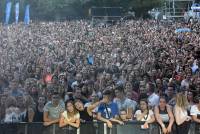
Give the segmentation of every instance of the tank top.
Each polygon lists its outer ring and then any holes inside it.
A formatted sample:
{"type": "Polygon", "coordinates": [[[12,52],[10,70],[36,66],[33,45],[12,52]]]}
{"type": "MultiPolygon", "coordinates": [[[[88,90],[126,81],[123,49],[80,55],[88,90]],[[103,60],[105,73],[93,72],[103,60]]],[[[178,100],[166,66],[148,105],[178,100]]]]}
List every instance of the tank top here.
{"type": "Polygon", "coordinates": [[[83,111],[79,111],[80,116],[80,120],[81,119],[85,121],[93,121],[93,117],[89,115],[87,111],[87,107],[85,107],[83,111]]]}
{"type": "Polygon", "coordinates": [[[159,113],[161,118],[163,122],[168,123],[169,121],[169,116],[167,111],[167,107],[166,106],[164,110],[162,110],[160,109],[160,105],[159,107],[159,113]]]}

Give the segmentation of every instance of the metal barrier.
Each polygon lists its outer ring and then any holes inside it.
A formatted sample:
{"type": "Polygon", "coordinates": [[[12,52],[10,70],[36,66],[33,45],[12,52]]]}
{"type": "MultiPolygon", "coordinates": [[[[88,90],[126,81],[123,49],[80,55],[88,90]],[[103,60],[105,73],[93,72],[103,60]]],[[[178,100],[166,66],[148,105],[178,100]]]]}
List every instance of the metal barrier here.
{"type": "MultiPolygon", "coordinates": [[[[9,124],[0,124],[0,134],[160,134],[160,130],[159,125],[155,123],[150,125],[149,129],[141,129],[142,122],[128,122],[123,125],[114,124],[112,129],[109,129],[105,123],[99,122],[89,122],[85,123],[82,123],[79,129],[74,128],[69,126],[63,128],[59,128],[58,124],[56,124],[46,127],[41,123],[29,123],[9,124]]],[[[191,123],[190,130],[189,134],[200,134],[200,124],[191,123]]],[[[175,134],[176,132],[172,133],[175,134]]]]}

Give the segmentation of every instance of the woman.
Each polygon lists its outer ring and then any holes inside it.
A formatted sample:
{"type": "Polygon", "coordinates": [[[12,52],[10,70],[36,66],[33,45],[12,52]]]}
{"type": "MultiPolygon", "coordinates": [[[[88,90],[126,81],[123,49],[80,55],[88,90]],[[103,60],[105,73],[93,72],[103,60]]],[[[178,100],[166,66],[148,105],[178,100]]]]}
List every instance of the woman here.
{"type": "Polygon", "coordinates": [[[199,95],[196,100],[197,100],[197,104],[192,106],[191,109],[190,113],[194,122],[199,123],[200,123],[200,95],[199,95]]]}
{"type": "Polygon", "coordinates": [[[154,114],[152,110],[149,110],[148,105],[148,103],[146,99],[141,99],[140,102],[140,110],[137,110],[134,117],[135,117],[137,121],[141,121],[145,122],[143,126],[141,127],[145,129],[149,128],[149,124],[154,122],[155,120],[154,114]]]}
{"type": "Polygon", "coordinates": [[[80,115],[77,110],[76,110],[74,105],[72,101],[67,101],[66,104],[66,111],[64,111],[61,115],[59,123],[59,127],[64,127],[68,125],[76,128],[79,128],[80,124],[80,115]]]}
{"type": "Polygon", "coordinates": [[[176,97],[176,104],[174,108],[175,118],[177,125],[177,134],[188,134],[188,132],[189,130],[191,117],[188,115],[188,111],[187,111],[189,104],[186,96],[182,93],[178,93],[176,97]]]}
{"type": "Polygon", "coordinates": [[[189,108],[191,108],[194,104],[194,93],[190,91],[187,92],[187,97],[189,104],[189,108]]]}
{"type": "Polygon", "coordinates": [[[17,102],[15,98],[15,97],[10,96],[6,99],[6,103],[5,112],[6,110],[5,115],[5,117],[4,122],[7,123],[18,123],[22,121],[20,114],[20,110],[17,106],[17,102]]]}
{"type": "Polygon", "coordinates": [[[80,119],[83,121],[93,121],[93,119],[95,116],[94,114],[98,112],[98,109],[95,108],[98,108],[100,104],[106,103],[107,100],[104,99],[100,101],[97,100],[96,103],[94,100],[92,103],[88,104],[84,107],[84,105],[82,101],[78,99],[74,101],[76,102],[74,103],[76,108],[79,112],[80,116],[80,119]],[[96,110],[96,111],[93,110],[97,109],[96,110]]]}
{"type": "Polygon", "coordinates": [[[43,122],[43,112],[44,114],[43,110],[45,105],[46,100],[45,96],[39,96],[38,100],[38,104],[37,104],[35,113],[34,114],[33,122],[43,122]]]}
{"type": "Polygon", "coordinates": [[[162,128],[162,132],[165,134],[169,133],[168,134],[172,132],[172,128],[174,121],[174,117],[171,109],[169,105],[168,106],[166,100],[165,96],[161,96],[159,100],[159,105],[155,107],[155,116],[157,121],[161,127],[162,128]]]}

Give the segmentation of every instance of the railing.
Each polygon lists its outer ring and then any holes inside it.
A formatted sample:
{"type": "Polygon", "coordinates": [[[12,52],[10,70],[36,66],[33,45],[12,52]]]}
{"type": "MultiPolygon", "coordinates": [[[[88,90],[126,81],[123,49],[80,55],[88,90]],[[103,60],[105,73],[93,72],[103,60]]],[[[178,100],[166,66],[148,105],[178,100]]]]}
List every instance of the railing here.
{"type": "MultiPolygon", "coordinates": [[[[46,127],[41,123],[29,123],[9,124],[0,124],[0,134],[160,134],[160,130],[158,125],[155,123],[150,125],[149,129],[141,129],[142,122],[128,122],[124,124],[126,125],[120,125],[114,124],[112,129],[109,129],[105,123],[99,122],[89,122],[85,123],[82,123],[79,129],[74,128],[69,126],[62,128],[58,128],[60,127],[56,124],[46,127]]],[[[200,124],[191,123],[190,129],[190,133],[188,134],[200,134],[200,124]]],[[[177,133],[175,131],[176,126],[174,124],[173,131],[174,131],[173,134],[177,133]]]]}

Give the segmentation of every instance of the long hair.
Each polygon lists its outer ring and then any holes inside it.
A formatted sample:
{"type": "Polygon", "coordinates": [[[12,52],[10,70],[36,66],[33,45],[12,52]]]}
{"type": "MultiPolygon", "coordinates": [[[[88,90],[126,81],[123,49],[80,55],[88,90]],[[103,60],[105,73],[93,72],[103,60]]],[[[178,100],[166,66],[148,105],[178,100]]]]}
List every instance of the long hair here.
{"type": "Polygon", "coordinates": [[[69,113],[67,109],[67,104],[70,103],[74,106],[73,107],[74,111],[73,110],[74,114],[75,115],[79,113],[77,109],[76,109],[73,101],[69,100],[65,102],[65,105],[67,113],[69,113]]]}
{"type": "Polygon", "coordinates": [[[6,105],[6,108],[8,108],[12,106],[15,107],[17,106],[17,100],[14,98],[16,97],[10,96],[6,99],[5,107],[6,105]]]}
{"type": "Polygon", "coordinates": [[[176,106],[177,106],[183,109],[187,109],[187,108],[189,105],[187,98],[183,93],[178,93],[176,96],[176,106]]]}

